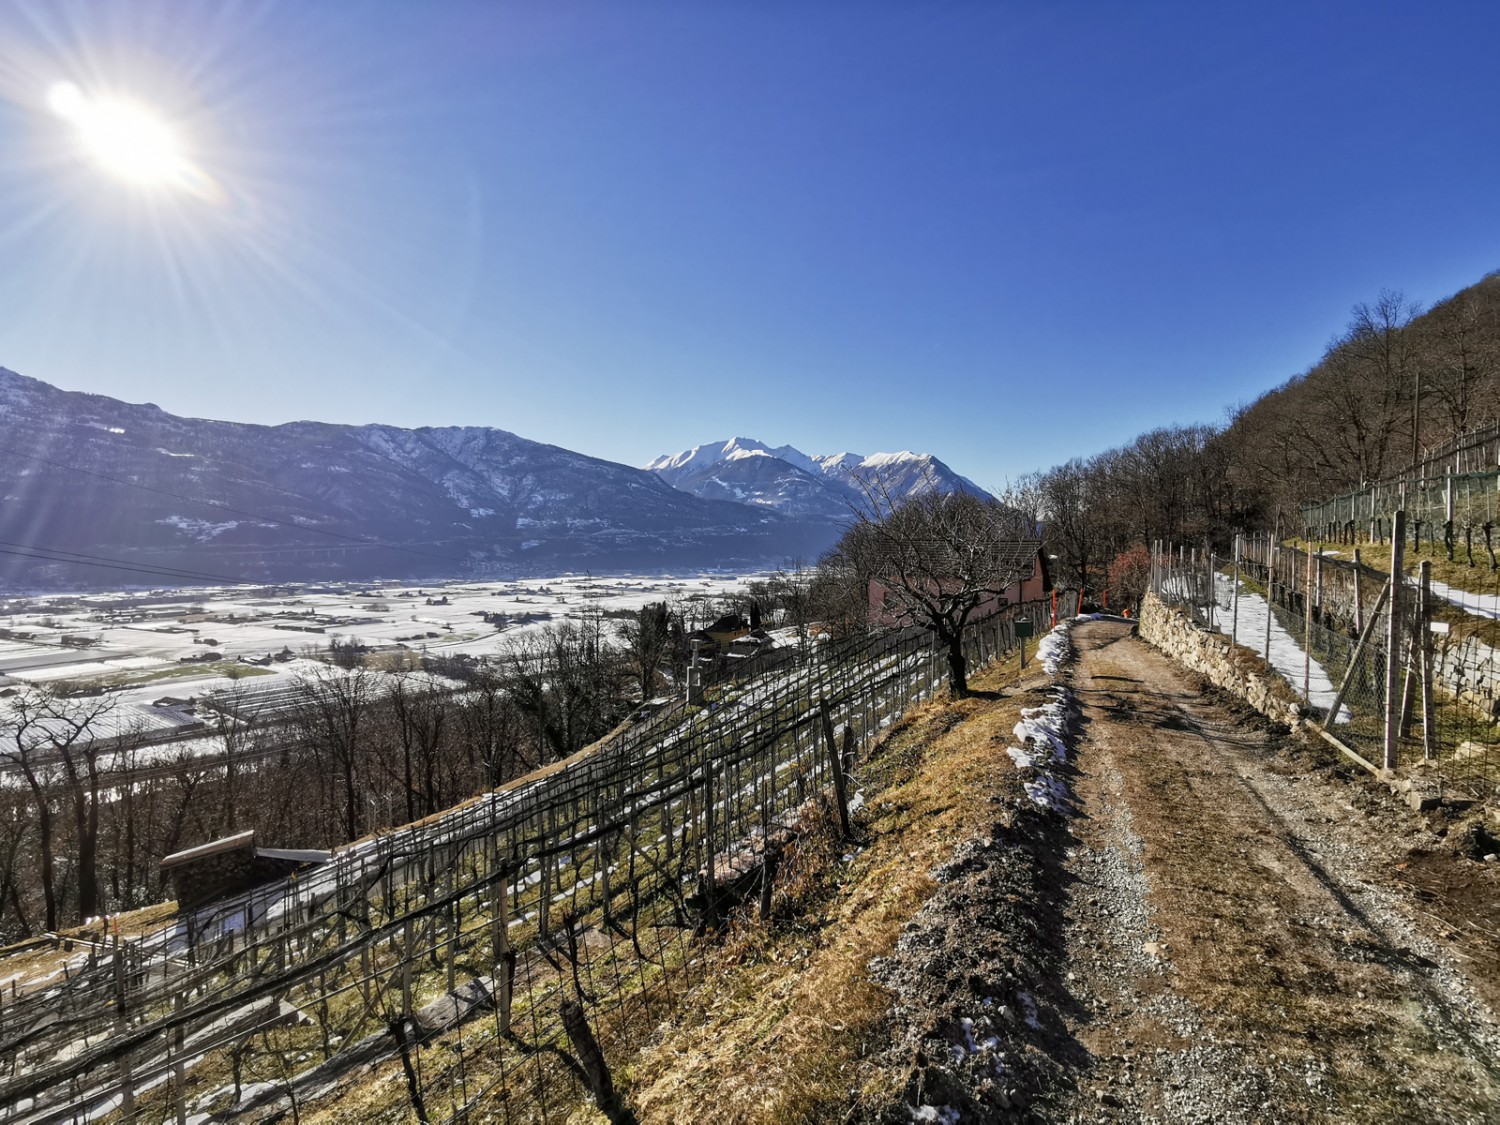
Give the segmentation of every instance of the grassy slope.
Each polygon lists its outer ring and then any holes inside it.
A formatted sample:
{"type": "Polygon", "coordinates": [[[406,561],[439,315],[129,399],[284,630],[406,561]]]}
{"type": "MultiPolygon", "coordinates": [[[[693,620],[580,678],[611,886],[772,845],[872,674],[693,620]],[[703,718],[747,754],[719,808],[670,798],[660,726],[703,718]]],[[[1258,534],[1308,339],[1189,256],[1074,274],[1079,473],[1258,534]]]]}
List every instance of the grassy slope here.
{"type": "Polygon", "coordinates": [[[841,1119],[858,1107],[869,1114],[895,1101],[899,1076],[873,1070],[863,1063],[878,1043],[890,996],[869,978],[870,959],[890,952],[905,924],[937,889],[929,871],[949,859],[958,843],[984,833],[993,820],[995,797],[1019,787],[1018,776],[1003,753],[1023,701],[1011,690],[1019,672],[1013,660],[976,679],[975,690],[1000,697],[933,703],[914,710],[887,737],[861,773],[869,803],[860,818],[855,845],[841,846],[829,837],[807,841],[783,880],[769,928],[748,917],[738,920],[719,949],[708,981],[692,993],[670,1032],[619,1073],[626,1097],[643,1122],[809,1122],[841,1119]]]}

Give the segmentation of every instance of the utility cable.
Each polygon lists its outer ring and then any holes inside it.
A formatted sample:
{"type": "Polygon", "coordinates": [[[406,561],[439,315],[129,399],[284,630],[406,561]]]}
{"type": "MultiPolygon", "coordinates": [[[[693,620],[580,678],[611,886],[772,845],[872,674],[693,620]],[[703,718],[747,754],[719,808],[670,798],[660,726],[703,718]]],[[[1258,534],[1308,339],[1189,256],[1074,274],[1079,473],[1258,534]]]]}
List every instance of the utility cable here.
{"type": "Polygon", "coordinates": [[[458,564],[464,564],[467,560],[412,548],[383,543],[369,537],[342,533],[248,511],[208,499],[193,497],[75,465],[56,461],[32,452],[20,450],[13,446],[0,446],[0,452],[8,453],[53,467],[75,472],[112,483],[203,506],[251,519],[312,533],[458,564]]]}
{"type": "Polygon", "coordinates": [[[186,579],[210,584],[265,585],[267,581],[246,578],[178,570],[147,565],[132,565],[121,560],[110,560],[100,556],[84,555],[53,548],[37,547],[24,544],[0,545],[0,554],[35,560],[134,572],[181,580],[186,579]],[[10,549],[21,546],[24,550],[10,549]]]}

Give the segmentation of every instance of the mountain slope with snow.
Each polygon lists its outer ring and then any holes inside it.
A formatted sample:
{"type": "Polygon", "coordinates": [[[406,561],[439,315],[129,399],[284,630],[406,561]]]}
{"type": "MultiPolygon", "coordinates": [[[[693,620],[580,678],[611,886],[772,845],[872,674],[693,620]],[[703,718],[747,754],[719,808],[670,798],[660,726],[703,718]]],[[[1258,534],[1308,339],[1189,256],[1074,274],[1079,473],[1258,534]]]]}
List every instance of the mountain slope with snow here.
{"type": "Polygon", "coordinates": [[[985,495],[984,490],[930,454],[906,451],[865,456],[849,453],[809,456],[790,446],[771,447],[754,439],[735,437],[725,441],[707,443],[651,460],[644,468],[679,489],[703,498],[735,500],[792,516],[848,520],[852,509],[866,507],[871,499],[896,501],[931,490],[985,495]]]}
{"type": "Polygon", "coordinates": [[[837,538],[837,529],[756,506],[690,495],[651,473],[478,426],[408,429],[386,425],[337,425],[306,421],[269,426],[177,417],[155,406],[62,390],[0,367],[0,542],[0,587],[160,581],[148,568],[165,566],[249,581],[295,578],[498,574],[582,569],[742,567],[817,556],[837,538]],[[58,557],[70,552],[148,569],[138,572],[22,557],[17,543],[58,557]]]}

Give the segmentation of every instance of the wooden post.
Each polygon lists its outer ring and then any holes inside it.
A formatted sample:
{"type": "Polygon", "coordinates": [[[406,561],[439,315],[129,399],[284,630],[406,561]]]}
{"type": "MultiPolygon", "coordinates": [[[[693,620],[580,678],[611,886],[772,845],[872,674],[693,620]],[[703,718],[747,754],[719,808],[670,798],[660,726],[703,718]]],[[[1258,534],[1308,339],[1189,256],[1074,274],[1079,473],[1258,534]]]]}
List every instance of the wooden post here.
{"type": "Polygon", "coordinates": [[[1353,592],[1356,633],[1360,635],[1364,634],[1364,612],[1362,603],[1361,580],[1362,559],[1360,548],[1355,548],[1353,554],[1354,565],[1353,578],[1353,592]]]}
{"type": "Polygon", "coordinates": [[[1453,477],[1451,472],[1446,475],[1444,494],[1444,504],[1445,518],[1444,529],[1446,557],[1449,562],[1453,561],[1454,551],[1453,529],[1454,513],[1454,496],[1453,477]]]}
{"type": "Polygon", "coordinates": [[[460,948],[460,937],[462,925],[460,901],[455,900],[449,904],[448,919],[448,931],[446,973],[446,986],[450,994],[454,992],[456,984],[456,961],[460,948]]]}
{"type": "Polygon", "coordinates": [[[1385,678],[1383,768],[1391,771],[1397,767],[1400,726],[1399,679],[1401,668],[1400,649],[1402,640],[1401,619],[1406,513],[1402,508],[1394,513],[1390,580],[1391,586],[1388,620],[1385,678]]]}
{"type": "Polygon", "coordinates": [[[1315,558],[1314,565],[1313,596],[1319,625],[1325,624],[1325,616],[1322,611],[1323,581],[1323,546],[1320,542],[1315,558]]]}
{"type": "Polygon", "coordinates": [[[1436,739],[1433,691],[1434,668],[1433,637],[1431,626],[1431,562],[1425,559],[1421,565],[1421,571],[1419,592],[1419,610],[1417,626],[1419,630],[1420,671],[1423,713],[1423,740],[1424,760],[1433,760],[1436,756],[1436,739]]]}
{"type": "Polygon", "coordinates": [[[1216,555],[1211,552],[1206,552],[1207,574],[1207,619],[1209,632],[1215,631],[1216,587],[1216,555]]]}
{"type": "Polygon", "coordinates": [[[504,868],[494,887],[493,907],[495,918],[493,937],[495,968],[497,979],[497,1003],[502,1034],[510,1032],[510,1026],[517,958],[510,945],[509,932],[509,885],[511,874],[509,868],[504,868]]]}
{"type": "MultiPolygon", "coordinates": [[[[172,1076],[173,1098],[177,1125],[187,1125],[185,1068],[183,1056],[184,1044],[184,1031],[180,1022],[172,1034],[172,1048],[171,1055],[173,1061],[172,1076]]],[[[174,1013],[180,1014],[185,1006],[184,996],[180,992],[174,997],[173,1006],[174,1013]]]]}
{"type": "Polygon", "coordinates": [[[1265,629],[1263,658],[1266,663],[1270,663],[1271,632],[1274,607],[1274,595],[1279,534],[1276,540],[1269,541],[1267,552],[1267,581],[1266,588],[1267,616],[1265,629]]]}
{"type": "Polygon", "coordinates": [[[1418,688],[1418,665],[1419,657],[1415,641],[1408,643],[1408,650],[1404,666],[1403,682],[1399,728],[1401,739],[1410,739],[1418,688]]]}
{"type": "Polygon", "coordinates": [[[830,711],[826,699],[820,701],[820,712],[829,763],[832,771],[841,835],[846,839],[850,834],[850,826],[843,765],[835,737],[830,711]]]}
{"type": "Polygon", "coordinates": [[[410,917],[404,921],[401,956],[402,1015],[409,1017],[412,1013],[412,965],[414,957],[413,943],[413,923],[410,917]]]}
{"type": "MultiPolygon", "coordinates": [[[[125,971],[119,933],[119,918],[117,914],[113,920],[113,981],[116,1007],[115,1020],[117,1033],[123,1036],[128,1029],[126,997],[125,971]]],[[[118,1059],[121,1096],[121,1114],[124,1121],[132,1121],[135,1111],[135,1091],[131,1065],[128,1052],[122,1052],[118,1059]]]]}
{"type": "Polygon", "coordinates": [[[709,762],[705,767],[703,823],[704,821],[704,841],[706,885],[705,890],[705,915],[711,927],[717,927],[717,907],[714,841],[714,813],[715,809],[714,790],[715,771],[713,763],[709,762]]]}
{"type": "Polygon", "coordinates": [[[1240,578],[1241,535],[1237,532],[1234,538],[1231,604],[1231,644],[1237,644],[1238,601],[1240,578]]]}
{"type": "Polygon", "coordinates": [[[1310,705],[1310,674],[1312,639],[1312,608],[1313,560],[1312,545],[1309,540],[1305,545],[1306,551],[1306,573],[1303,592],[1304,630],[1304,686],[1303,697],[1310,705]]]}

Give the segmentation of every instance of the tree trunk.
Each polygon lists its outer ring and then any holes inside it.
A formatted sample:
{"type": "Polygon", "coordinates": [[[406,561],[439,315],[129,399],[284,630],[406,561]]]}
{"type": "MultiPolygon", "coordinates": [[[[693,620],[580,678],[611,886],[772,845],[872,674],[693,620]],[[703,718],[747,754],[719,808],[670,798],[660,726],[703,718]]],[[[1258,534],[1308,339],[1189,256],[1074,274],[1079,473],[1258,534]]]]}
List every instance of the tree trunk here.
{"type": "Polygon", "coordinates": [[[355,772],[354,751],[352,745],[344,764],[343,776],[345,792],[346,828],[347,840],[357,839],[360,834],[359,797],[355,782],[355,772]]]}
{"type": "Polygon", "coordinates": [[[58,907],[55,888],[55,864],[53,850],[53,834],[52,815],[43,796],[37,791],[38,799],[39,853],[45,909],[45,927],[48,932],[55,932],[58,925],[58,907]]]}
{"type": "Polygon", "coordinates": [[[949,694],[951,699],[963,699],[969,696],[967,677],[967,661],[963,651],[962,633],[947,640],[947,659],[950,677],[949,694]]]}
{"type": "Polygon", "coordinates": [[[97,872],[98,834],[97,802],[89,800],[89,795],[80,784],[74,790],[75,821],[78,843],[79,915],[80,924],[99,913],[99,896],[97,872]]]}

